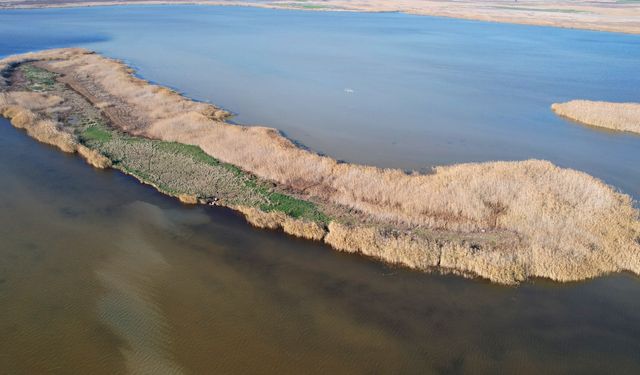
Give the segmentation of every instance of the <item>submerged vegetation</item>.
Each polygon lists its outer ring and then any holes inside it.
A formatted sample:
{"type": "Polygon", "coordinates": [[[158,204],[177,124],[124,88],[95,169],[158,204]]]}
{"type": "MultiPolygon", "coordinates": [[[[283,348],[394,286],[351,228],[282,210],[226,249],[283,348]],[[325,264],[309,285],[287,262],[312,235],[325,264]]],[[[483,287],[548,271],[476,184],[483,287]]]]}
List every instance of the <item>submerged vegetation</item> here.
{"type": "Polygon", "coordinates": [[[300,148],[272,128],[246,127],[223,122],[227,112],[208,104],[191,101],[170,90],[136,78],[125,64],[79,49],[61,49],[0,60],[0,71],[8,72],[20,66],[5,83],[6,88],[0,102],[1,113],[27,128],[47,120],[59,137],[70,140],[87,161],[103,158],[109,161],[92,165],[110,165],[189,203],[220,204],[241,211],[254,226],[282,229],[289,234],[324,241],[339,250],[359,253],[422,270],[433,269],[485,277],[500,283],[515,283],[530,277],[545,277],[561,281],[578,280],[625,269],[640,274],[640,223],[630,198],[589,175],[541,161],[473,163],[438,168],[428,175],[337,162],[300,148]],[[46,74],[36,71],[42,69],[56,74],[56,82],[47,88],[46,74]],[[35,85],[45,88],[41,93],[23,91],[35,85]],[[94,154],[85,156],[85,148],[94,154]],[[21,73],[26,82],[20,85],[21,73]]]}

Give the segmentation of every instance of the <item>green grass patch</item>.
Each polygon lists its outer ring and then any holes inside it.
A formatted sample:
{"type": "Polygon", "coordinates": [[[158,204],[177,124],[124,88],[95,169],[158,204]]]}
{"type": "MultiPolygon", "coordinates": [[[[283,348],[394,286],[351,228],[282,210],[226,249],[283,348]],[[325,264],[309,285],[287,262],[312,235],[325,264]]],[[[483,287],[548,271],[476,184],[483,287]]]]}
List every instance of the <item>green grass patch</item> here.
{"type": "Polygon", "coordinates": [[[83,143],[91,143],[95,142],[100,143],[107,142],[111,140],[113,136],[112,133],[101,121],[93,119],[83,119],[80,124],[85,128],[80,135],[80,138],[83,143]]]}
{"type": "MultiPolygon", "coordinates": [[[[81,131],[79,135],[81,141],[108,154],[103,148],[108,147],[109,141],[124,142],[136,148],[136,143],[143,147],[151,146],[155,153],[162,154],[164,160],[174,158],[178,160],[186,156],[196,162],[219,168],[223,168],[233,173],[234,177],[241,180],[240,185],[262,197],[265,203],[260,204],[259,208],[266,212],[280,211],[291,217],[325,223],[329,223],[329,218],[320,211],[314,203],[273,191],[270,184],[257,178],[234,165],[222,162],[204,152],[201,147],[174,142],[154,140],[126,135],[111,129],[99,119],[85,118],[79,122],[81,131]]],[[[115,165],[144,182],[153,184],[163,191],[175,195],[188,192],[172,189],[160,178],[139,167],[132,167],[127,155],[115,156],[110,156],[115,165]]],[[[181,168],[178,162],[173,163],[169,162],[166,168],[181,168]]]]}
{"type": "Polygon", "coordinates": [[[204,152],[200,147],[191,145],[184,144],[176,142],[157,141],[157,147],[159,151],[171,154],[177,154],[187,156],[193,159],[194,161],[216,166],[221,165],[220,161],[212,157],[204,152]]]}
{"type": "Polygon", "coordinates": [[[268,192],[266,195],[270,203],[261,205],[260,209],[266,212],[277,211],[282,212],[291,217],[298,218],[302,218],[327,224],[329,222],[329,218],[321,212],[320,212],[315,204],[311,202],[298,199],[284,194],[272,192],[268,192]]]}
{"type": "Polygon", "coordinates": [[[55,84],[56,80],[57,74],[48,71],[29,64],[23,64],[20,68],[28,82],[28,87],[30,90],[39,92],[44,91],[51,90],[55,84]]]}
{"type": "Polygon", "coordinates": [[[247,174],[236,166],[231,164],[221,162],[221,161],[205,153],[201,148],[197,146],[184,144],[176,142],[157,141],[159,151],[187,156],[193,159],[194,161],[203,163],[214,166],[221,166],[228,170],[233,172],[237,176],[244,176],[247,174]]]}
{"type": "Polygon", "coordinates": [[[162,192],[166,194],[173,195],[177,195],[181,193],[172,189],[153,178],[146,172],[139,170],[127,167],[126,165],[119,164],[119,167],[125,172],[133,176],[146,183],[152,183],[158,189],[162,192]]]}
{"type": "Polygon", "coordinates": [[[301,5],[301,8],[308,9],[329,9],[330,7],[322,5],[306,4],[305,5],[301,5]]]}
{"type": "Polygon", "coordinates": [[[289,196],[284,194],[273,192],[263,183],[258,182],[256,178],[243,171],[235,165],[224,163],[204,152],[200,147],[192,145],[188,145],[176,142],[153,141],[156,145],[158,152],[187,156],[198,162],[214,166],[221,166],[234,173],[237,177],[246,178],[245,185],[267,199],[268,203],[260,205],[260,209],[266,212],[279,211],[284,213],[289,216],[296,218],[300,218],[327,223],[329,221],[327,217],[319,211],[315,204],[289,196]]]}
{"type": "Polygon", "coordinates": [[[265,197],[268,202],[260,205],[260,209],[265,212],[280,211],[291,217],[300,218],[323,223],[328,224],[330,220],[325,214],[320,211],[314,203],[296,198],[282,193],[274,192],[268,187],[258,182],[254,176],[246,181],[245,185],[265,197]]]}

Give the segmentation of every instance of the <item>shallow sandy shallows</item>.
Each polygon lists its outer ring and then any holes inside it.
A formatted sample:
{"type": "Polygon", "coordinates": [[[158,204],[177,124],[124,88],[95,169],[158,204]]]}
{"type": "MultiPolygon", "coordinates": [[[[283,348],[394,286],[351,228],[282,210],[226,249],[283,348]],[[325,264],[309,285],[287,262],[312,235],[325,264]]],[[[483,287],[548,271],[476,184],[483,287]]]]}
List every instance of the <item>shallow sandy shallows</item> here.
{"type": "Polygon", "coordinates": [[[142,4],[192,4],[249,6],[267,8],[331,11],[384,12],[395,12],[497,22],[621,32],[640,34],[640,3],[631,1],[605,0],[588,1],[582,0],[528,0],[522,1],[500,0],[261,0],[240,1],[236,0],[0,0],[0,7],[11,8],[67,7],[113,5],[142,4]]]}
{"type": "MultiPolygon", "coordinates": [[[[272,128],[239,126],[224,122],[225,112],[213,106],[192,101],[170,90],[136,78],[125,64],[79,49],[63,49],[12,57],[0,62],[0,70],[25,61],[39,60],[39,66],[62,75],[61,80],[101,109],[113,126],[133,135],[199,146],[208,154],[276,184],[323,207],[331,219],[321,234],[312,236],[340,250],[363,253],[389,262],[423,270],[436,269],[484,277],[496,282],[512,284],[531,277],[543,277],[561,281],[579,280],[607,273],[626,270],[640,275],[640,224],[638,211],[633,208],[631,198],[585,173],[558,167],[546,161],[472,163],[437,168],[430,174],[409,174],[396,170],[342,163],[299,148],[272,128]],[[343,208],[355,214],[346,217],[332,214],[331,206],[343,208]]],[[[258,208],[236,206],[252,223],[264,227],[281,227],[287,232],[295,233],[297,221],[289,219],[289,224],[271,225],[271,221],[284,221],[281,214],[261,212],[258,208]]],[[[5,96],[4,116],[13,117],[6,108],[27,108],[43,115],[41,109],[29,108],[30,102],[20,102],[20,94],[11,92],[5,96]]]]}
{"type": "Polygon", "coordinates": [[[574,100],[563,103],[554,103],[551,108],[556,114],[587,125],[613,130],[640,133],[640,103],[618,103],[597,101],[581,100],[574,100]]]}

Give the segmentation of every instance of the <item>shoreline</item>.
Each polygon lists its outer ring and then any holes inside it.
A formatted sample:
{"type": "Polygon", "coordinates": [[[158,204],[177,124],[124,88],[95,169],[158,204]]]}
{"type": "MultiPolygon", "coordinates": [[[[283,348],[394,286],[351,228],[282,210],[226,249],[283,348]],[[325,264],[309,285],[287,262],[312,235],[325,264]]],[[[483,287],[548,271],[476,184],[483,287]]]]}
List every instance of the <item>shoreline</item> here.
{"type": "Polygon", "coordinates": [[[114,167],[186,203],[200,203],[226,206],[242,213],[253,226],[281,230],[289,234],[326,243],[337,250],[358,253],[390,263],[429,272],[434,271],[480,277],[502,284],[516,284],[524,280],[539,277],[560,281],[577,281],[613,272],[629,271],[640,275],[640,223],[630,198],[582,172],[559,168],[542,161],[474,163],[436,168],[431,175],[407,174],[400,171],[347,164],[303,150],[281,136],[275,129],[234,125],[224,122],[227,112],[210,105],[189,100],[168,89],[132,76],[133,71],[123,64],[80,49],[58,49],[0,59],[0,69],[6,78],[0,82],[0,111],[17,127],[25,127],[32,137],[46,142],[45,133],[66,152],[78,152],[94,166],[114,167]],[[68,120],[81,113],[92,121],[75,123],[68,120]]]}
{"type": "Polygon", "coordinates": [[[88,0],[73,2],[62,0],[51,2],[35,2],[20,0],[0,0],[0,9],[36,9],[142,5],[192,5],[249,7],[282,10],[317,11],[372,13],[400,13],[421,16],[429,16],[486,22],[585,30],[640,35],[640,4],[602,1],[598,3],[577,0],[566,4],[559,1],[548,3],[530,0],[507,5],[499,1],[482,2],[477,0],[456,1],[411,0],[401,3],[386,1],[365,0],[355,3],[344,0],[293,0],[289,2],[278,0],[269,0],[265,2],[240,2],[233,0],[196,0],[192,1],[168,0],[129,0],[125,1],[101,0],[88,0]]]}

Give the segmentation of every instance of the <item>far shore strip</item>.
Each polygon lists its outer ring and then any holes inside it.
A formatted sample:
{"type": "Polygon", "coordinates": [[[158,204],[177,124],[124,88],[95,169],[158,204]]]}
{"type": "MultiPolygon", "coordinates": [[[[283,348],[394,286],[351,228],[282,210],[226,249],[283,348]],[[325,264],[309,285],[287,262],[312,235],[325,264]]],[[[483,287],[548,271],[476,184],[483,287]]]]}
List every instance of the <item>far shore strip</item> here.
{"type": "Polygon", "coordinates": [[[640,134],[640,103],[618,103],[598,101],[580,100],[574,100],[564,103],[554,103],[551,108],[557,114],[561,116],[578,122],[586,125],[618,131],[632,132],[640,134]]]}
{"type": "Polygon", "coordinates": [[[491,0],[274,0],[249,0],[245,1],[235,0],[0,0],[0,8],[37,8],[128,5],[192,4],[234,6],[248,6],[252,7],[317,11],[389,12],[393,12],[494,22],[521,24],[640,34],[640,2],[634,1],[599,0],[594,1],[580,0],[525,0],[517,1],[491,0]]]}
{"type": "MultiPolygon", "coordinates": [[[[52,50],[9,57],[0,61],[0,113],[38,139],[74,153],[80,144],[98,154],[86,159],[99,160],[97,164],[115,167],[124,156],[140,164],[134,151],[115,157],[86,139],[111,139],[114,132],[121,132],[129,145],[159,139],[167,150],[192,148],[193,160],[206,162],[224,173],[254,175],[295,198],[268,191],[247,179],[245,186],[260,195],[243,203],[238,197],[230,207],[243,213],[252,224],[322,241],[339,250],[360,253],[391,263],[425,271],[436,270],[486,278],[498,283],[511,284],[538,277],[561,281],[576,281],[614,272],[628,271],[640,275],[640,220],[631,198],[588,174],[539,160],[475,163],[438,167],[430,175],[344,163],[300,148],[272,128],[239,126],[225,122],[226,112],[212,105],[192,101],[171,90],[135,77],[132,70],[123,63],[85,50],[72,48],[52,50]],[[70,90],[88,102],[108,128],[90,126],[79,134],[74,129],[73,97],[70,90]],[[264,211],[284,200],[307,209],[317,206],[319,214],[298,217],[290,211],[264,211]],[[20,83],[20,67],[27,79],[41,79],[42,85],[20,83]],[[52,72],[57,78],[44,77],[36,69],[52,72]]],[[[185,197],[183,201],[201,202],[206,185],[199,190],[179,184],[168,193],[175,196],[194,193],[194,198],[185,197]]],[[[131,170],[137,178],[166,192],[162,187],[148,180],[154,176],[131,170]]],[[[167,165],[170,169],[179,171],[182,165],[167,165]]],[[[158,147],[150,144],[152,155],[158,147]]]]}

